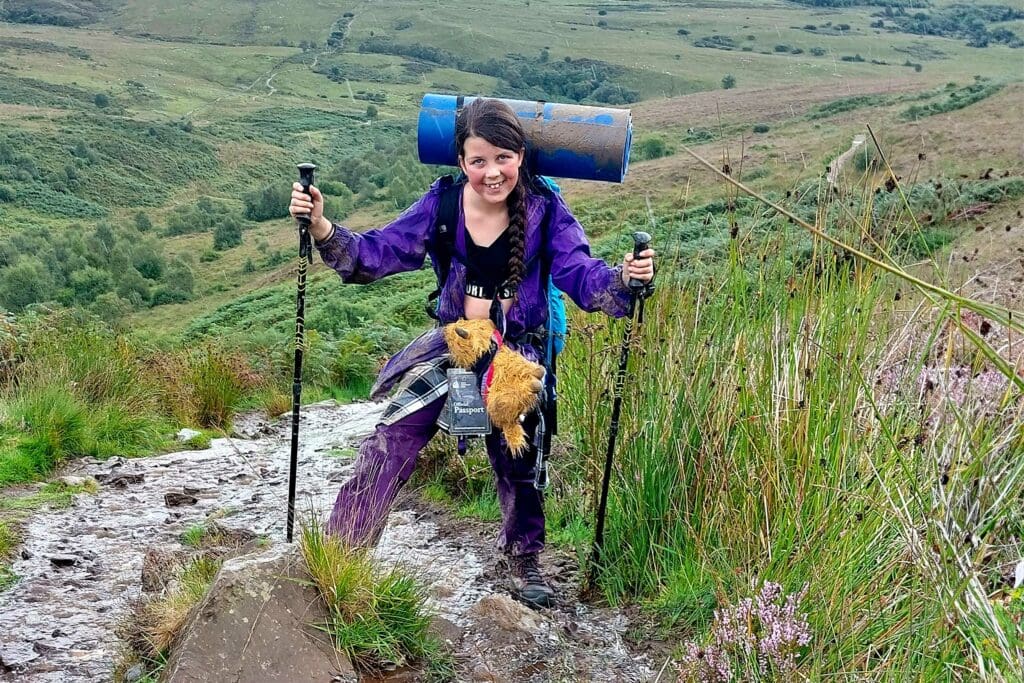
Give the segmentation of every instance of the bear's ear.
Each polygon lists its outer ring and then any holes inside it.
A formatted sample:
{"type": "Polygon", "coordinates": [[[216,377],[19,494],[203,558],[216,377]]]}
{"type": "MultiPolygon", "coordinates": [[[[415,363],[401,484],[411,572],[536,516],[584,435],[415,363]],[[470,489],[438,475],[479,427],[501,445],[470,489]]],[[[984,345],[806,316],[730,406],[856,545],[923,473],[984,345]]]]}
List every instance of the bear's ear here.
{"type": "Polygon", "coordinates": [[[444,335],[449,351],[450,360],[454,366],[465,369],[471,369],[476,362],[485,354],[491,351],[492,340],[495,329],[493,323],[489,320],[467,320],[461,319],[445,326],[444,335]]]}

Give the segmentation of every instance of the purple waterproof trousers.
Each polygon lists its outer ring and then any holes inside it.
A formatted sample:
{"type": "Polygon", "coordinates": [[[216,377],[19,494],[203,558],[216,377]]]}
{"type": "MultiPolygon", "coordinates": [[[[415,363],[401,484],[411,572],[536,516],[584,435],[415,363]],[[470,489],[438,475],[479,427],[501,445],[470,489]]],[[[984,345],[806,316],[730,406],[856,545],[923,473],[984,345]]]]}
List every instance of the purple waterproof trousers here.
{"type": "MultiPolygon", "coordinates": [[[[388,513],[399,491],[412,475],[419,453],[439,429],[436,422],[447,398],[442,396],[423,408],[389,425],[381,424],[361,443],[353,477],[340,487],[326,530],[355,545],[374,545],[385,525],[388,513]]],[[[497,544],[505,551],[517,555],[541,552],[545,540],[545,524],[541,493],[533,487],[535,459],[530,453],[517,457],[511,456],[502,436],[496,429],[484,441],[495,476],[498,497],[504,521],[497,544]]],[[[527,435],[532,431],[532,420],[526,420],[527,435]]]]}

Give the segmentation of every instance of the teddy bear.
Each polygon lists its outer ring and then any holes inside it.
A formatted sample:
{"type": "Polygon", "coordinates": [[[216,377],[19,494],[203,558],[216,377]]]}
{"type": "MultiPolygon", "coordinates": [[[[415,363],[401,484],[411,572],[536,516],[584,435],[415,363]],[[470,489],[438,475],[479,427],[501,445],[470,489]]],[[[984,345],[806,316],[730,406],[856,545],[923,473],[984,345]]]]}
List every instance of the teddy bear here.
{"type": "Polygon", "coordinates": [[[500,334],[490,320],[469,320],[461,319],[444,327],[444,336],[448,346],[450,360],[455,367],[477,371],[483,370],[482,395],[491,423],[502,431],[511,453],[517,457],[526,450],[527,441],[522,422],[525,416],[536,407],[543,385],[544,367],[505,346],[500,334]],[[486,369],[478,367],[482,362],[486,364],[488,355],[492,357],[486,369]]]}

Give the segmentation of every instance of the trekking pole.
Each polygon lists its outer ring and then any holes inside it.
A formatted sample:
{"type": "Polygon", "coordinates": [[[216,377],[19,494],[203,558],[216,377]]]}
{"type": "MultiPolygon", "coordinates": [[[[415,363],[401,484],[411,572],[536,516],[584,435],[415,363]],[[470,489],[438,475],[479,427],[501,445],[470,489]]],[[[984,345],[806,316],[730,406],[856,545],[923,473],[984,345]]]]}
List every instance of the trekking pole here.
{"type": "MultiPolygon", "coordinates": [[[[629,284],[631,295],[628,313],[625,322],[619,367],[613,385],[613,403],[609,438],[596,523],[596,527],[590,563],[585,583],[585,591],[591,591],[595,586],[596,572],[601,559],[606,511],[614,449],[618,431],[622,399],[622,394],[634,329],[634,314],[636,314],[636,329],[642,324],[646,284],[642,281],[631,278],[629,284]]],[[[640,258],[640,253],[648,249],[651,238],[649,234],[644,232],[637,232],[633,234],[634,244],[634,258],[640,258]]]]}
{"type": "MultiPolygon", "coordinates": [[[[286,539],[288,543],[292,543],[294,520],[297,465],[299,420],[301,392],[302,362],[304,343],[304,318],[306,274],[312,247],[309,231],[311,217],[307,214],[296,216],[299,232],[299,266],[297,280],[297,308],[294,365],[293,376],[291,445],[288,496],[286,539]]],[[[304,192],[309,193],[309,188],[313,183],[315,164],[303,163],[298,165],[301,186],[304,192]]]]}

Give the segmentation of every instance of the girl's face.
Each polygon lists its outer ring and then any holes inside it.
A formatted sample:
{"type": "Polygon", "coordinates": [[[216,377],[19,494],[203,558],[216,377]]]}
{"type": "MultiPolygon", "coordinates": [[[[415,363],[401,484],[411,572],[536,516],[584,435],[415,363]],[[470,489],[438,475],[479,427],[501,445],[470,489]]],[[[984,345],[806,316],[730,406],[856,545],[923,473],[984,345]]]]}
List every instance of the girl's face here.
{"type": "Polygon", "coordinates": [[[471,136],[465,140],[459,160],[460,167],[467,177],[468,182],[474,191],[487,202],[497,204],[505,201],[518,182],[520,168],[523,162],[525,150],[512,150],[496,147],[480,137],[471,136]]]}

